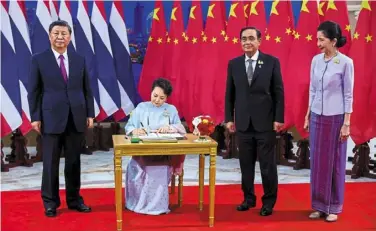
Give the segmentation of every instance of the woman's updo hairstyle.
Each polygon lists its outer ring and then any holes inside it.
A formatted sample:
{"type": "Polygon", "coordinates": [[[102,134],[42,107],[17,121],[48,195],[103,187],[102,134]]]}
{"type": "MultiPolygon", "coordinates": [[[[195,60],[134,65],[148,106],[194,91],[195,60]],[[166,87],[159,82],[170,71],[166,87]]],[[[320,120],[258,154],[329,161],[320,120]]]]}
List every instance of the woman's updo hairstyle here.
{"type": "Polygon", "coordinates": [[[324,35],[324,36],[332,41],[335,39],[337,39],[337,41],[335,45],[338,48],[343,47],[346,43],[347,42],[346,37],[342,36],[342,31],[339,25],[339,24],[336,23],[332,21],[325,21],[321,23],[318,28],[317,31],[321,31],[324,35]]]}

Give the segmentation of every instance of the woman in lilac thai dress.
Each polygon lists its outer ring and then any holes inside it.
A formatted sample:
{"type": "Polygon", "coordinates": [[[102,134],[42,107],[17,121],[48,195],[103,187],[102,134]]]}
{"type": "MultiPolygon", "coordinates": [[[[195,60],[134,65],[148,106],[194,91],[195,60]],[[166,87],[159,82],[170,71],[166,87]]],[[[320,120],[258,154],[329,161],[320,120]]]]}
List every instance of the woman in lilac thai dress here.
{"type": "MultiPolygon", "coordinates": [[[[169,197],[168,186],[170,182],[172,174],[177,175],[181,175],[184,156],[160,156],[149,156],[145,157],[137,156],[132,157],[127,167],[125,192],[126,194],[126,208],[132,211],[139,213],[153,215],[164,214],[170,212],[169,207],[169,197]]],[[[140,103],[131,114],[131,116],[125,127],[126,135],[145,135],[146,132],[155,130],[160,133],[176,133],[185,134],[186,131],[179,118],[178,112],[175,106],[166,103],[167,98],[172,94],[172,86],[168,80],[160,78],[154,81],[152,88],[151,101],[140,103]]]]}
{"type": "Polygon", "coordinates": [[[338,24],[330,21],[325,21],[318,26],[317,39],[317,44],[322,53],[315,56],[312,61],[311,66],[309,98],[309,105],[304,126],[309,131],[311,171],[311,193],[312,207],[315,211],[310,214],[309,218],[313,219],[317,219],[321,217],[326,217],[326,221],[332,222],[337,220],[338,214],[342,212],[344,197],[346,166],[347,140],[349,136],[350,116],[352,112],[353,99],[354,69],[352,59],[339,52],[338,49],[346,44],[346,38],[342,36],[341,29],[338,24]]]}

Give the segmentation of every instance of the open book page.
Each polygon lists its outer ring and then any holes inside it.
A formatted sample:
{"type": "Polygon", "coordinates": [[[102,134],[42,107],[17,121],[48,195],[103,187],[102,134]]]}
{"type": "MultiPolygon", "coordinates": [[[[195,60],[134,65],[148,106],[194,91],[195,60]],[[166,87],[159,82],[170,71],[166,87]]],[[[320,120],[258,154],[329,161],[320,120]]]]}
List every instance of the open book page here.
{"type": "Polygon", "coordinates": [[[163,134],[159,133],[149,133],[148,135],[140,136],[138,137],[141,139],[156,139],[173,138],[181,138],[184,136],[178,133],[167,133],[163,134]]]}

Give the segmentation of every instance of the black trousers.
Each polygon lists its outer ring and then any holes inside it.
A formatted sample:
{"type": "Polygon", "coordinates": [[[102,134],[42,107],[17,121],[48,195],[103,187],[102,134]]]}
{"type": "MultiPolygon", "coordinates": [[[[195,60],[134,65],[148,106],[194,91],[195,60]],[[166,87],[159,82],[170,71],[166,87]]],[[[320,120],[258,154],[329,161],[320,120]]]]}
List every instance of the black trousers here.
{"type": "Polygon", "coordinates": [[[276,202],[277,197],[278,181],[276,158],[275,152],[276,136],[275,131],[261,132],[255,131],[251,122],[250,125],[246,132],[237,132],[240,165],[242,177],[242,188],[244,195],[244,200],[251,202],[256,202],[256,196],[254,192],[255,164],[258,155],[260,165],[261,175],[264,194],[262,198],[263,207],[273,208],[276,202]]]}
{"type": "Polygon", "coordinates": [[[59,169],[60,155],[63,148],[65,157],[65,166],[64,170],[66,191],[66,202],[69,207],[74,207],[83,202],[83,200],[79,193],[81,184],[80,176],[81,172],[80,163],[80,158],[82,142],[84,138],[84,133],[78,132],[75,127],[72,115],[70,112],[65,132],[61,134],[42,134],[43,164],[43,171],[41,191],[43,203],[45,208],[57,208],[61,205],[59,193],[59,169]]]}

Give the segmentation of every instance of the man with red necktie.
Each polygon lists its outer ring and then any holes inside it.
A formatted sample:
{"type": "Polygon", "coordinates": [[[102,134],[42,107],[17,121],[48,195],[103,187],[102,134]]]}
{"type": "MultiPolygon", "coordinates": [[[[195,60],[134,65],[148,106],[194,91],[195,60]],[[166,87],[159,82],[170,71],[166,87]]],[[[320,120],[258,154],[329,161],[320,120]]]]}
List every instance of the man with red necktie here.
{"type": "Polygon", "coordinates": [[[64,169],[66,189],[66,202],[69,209],[76,210],[80,212],[90,212],[91,208],[84,204],[83,198],[80,195],[80,159],[81,145],[86,127],[93,127],[94,107],[93,98],[90,86],[88,73],[86,67],[84,58],[73,51],[67,51],[67,47],[70,42],[72,29],[66,21],[55,21],[49,27],[49,37],[51,44],[51,48],[32,57],[31,66],[28,84],[28,98],[33,129],[42,135],[43,165],[43,171],[41,191],[46,217],[56,217],[56,209],[61,205],[59,194],[59,161],[62,148],[64,148],[65,160],[65,169],[64,169]]]}

